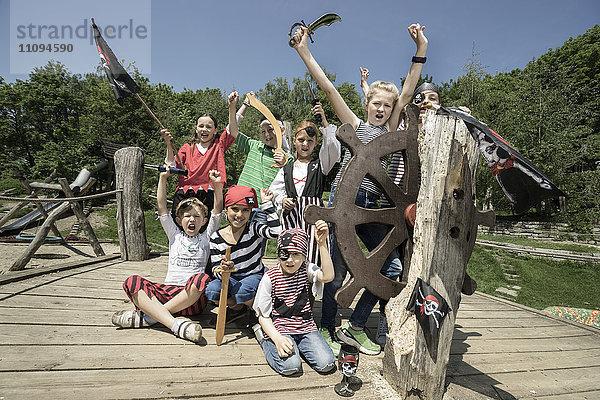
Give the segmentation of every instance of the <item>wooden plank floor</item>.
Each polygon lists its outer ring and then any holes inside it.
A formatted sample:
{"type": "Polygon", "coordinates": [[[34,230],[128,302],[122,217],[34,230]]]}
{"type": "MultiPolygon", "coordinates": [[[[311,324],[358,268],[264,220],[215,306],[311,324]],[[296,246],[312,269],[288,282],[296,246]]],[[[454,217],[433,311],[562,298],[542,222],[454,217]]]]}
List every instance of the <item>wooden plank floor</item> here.
{"type": "MultiPolygon", "coordinates": [[[[281,399],[320,399],[336,396],[332,388],[340,379],[340,374],[320,375],[305,365],[303,376],[292,378],[281,377],[270,369],[258,344],[241,326],[228,326],[223,346],[215,346],[215,333],[211,324],[217,310],[208,311],[197,318],[204,327],[205,342],[196,345],[176,338],[166,329],[118,329],[109,322],[114,312],[132,307],[121,288],[122,281],[131,274],[138,274],[160,281],[164,278],[167,259],[163,256],[142,263],[110,261],[0,285],[0,399],[162,399],[166,398],[281,399]]],[[[477,294],[463,299],[457,320],[448,370],[446,399],[521,398],[600,399],[600,335],[597,330],[583,328],[490,296],[477,294]]],[[[381,376],[381,356],[360,358],[359,375],[365,383],[354,399],[397,399],[381,376]]],[[[374,335],[379,315],[376,309],[368,322],[374,335]]],[[[349,316],[348,310],[342,310],[341,319],[349,316]]],[[[317,301],[316,314],[321,313],[317,301]]]]}

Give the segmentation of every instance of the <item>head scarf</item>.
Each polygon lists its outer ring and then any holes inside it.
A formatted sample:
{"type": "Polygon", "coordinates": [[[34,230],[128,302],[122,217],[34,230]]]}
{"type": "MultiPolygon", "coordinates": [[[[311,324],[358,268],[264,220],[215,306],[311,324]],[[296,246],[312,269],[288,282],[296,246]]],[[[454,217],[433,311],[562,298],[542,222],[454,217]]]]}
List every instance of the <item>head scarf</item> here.
{"type": "Polygon", "coordinates": [[[256,191],[252,188],[238,185],[232,185],[228,190],[225,196],[225,201],[224,206],[227,207],[232,205],[239,204],[245,205],[251,208],[254,208],[258,206],[256,191]]]}

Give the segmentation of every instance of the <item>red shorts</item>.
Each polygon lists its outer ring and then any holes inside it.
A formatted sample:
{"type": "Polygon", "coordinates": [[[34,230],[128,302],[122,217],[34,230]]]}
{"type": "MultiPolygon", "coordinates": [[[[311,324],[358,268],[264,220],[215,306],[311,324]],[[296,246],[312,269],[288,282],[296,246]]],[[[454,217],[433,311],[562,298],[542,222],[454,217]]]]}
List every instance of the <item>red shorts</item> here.
{"type": "Polygon", "coordinates": [[[185,286],[180,286],[155,283],[137,275],[133,275],[127,278],[123,285],[124,290],[128,296],[133,301],[132,296],[140,290],[144,291],[149,298],[156,297],[163,305],[183,290],[189,291],[193,285],[202,293],[200,297],[196,303],[178,312],[177,314],[186,315],[194,315],[202,313],[207,304],[207,299],[204,293],[206,286],[210,280],[209,276],[204,273],[199,273],[189,278],[185,286]]]}

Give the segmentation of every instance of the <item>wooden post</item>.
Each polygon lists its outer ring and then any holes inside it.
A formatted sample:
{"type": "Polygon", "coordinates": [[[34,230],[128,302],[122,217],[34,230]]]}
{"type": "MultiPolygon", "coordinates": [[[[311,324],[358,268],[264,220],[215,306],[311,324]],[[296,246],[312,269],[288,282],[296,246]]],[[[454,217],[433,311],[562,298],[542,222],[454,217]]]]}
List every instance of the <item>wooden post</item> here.
{"type": "MultiPolygon", "coordinates": [[[[84,231],[87,235],[90,243],[96,255],[97,256],[101,256],[105,255],[105,254],[89,222],[83,211],[81,205],[76,201],[69,202],[72,209],[77,218],[80,225],[84,231]]],[[[67,179],[63,178],[59,178],[58,180],[67,198],[75,197],[73,192],[69,186],[67,179]]],[[[90,178],[90,187],[95,182],[95,178],[90,178]]]]}
{"type": "Polygon", "coordinates": [[[141,195],[143,171],[143,153],[141,149],[136,147],[126,147],[115,152],[114,158],[116,177],[116,187],[123,190],[117,197],[117,219],[121,256],[122,260],[141,261],[149,258],[150,248],[146,240],[144,216],[141,205],[141,195]]]}
{"type": "Polygon", "coordinates": [[[386,380],[395,388],[402,399],[442,399],[445,379],[456,315],[459,307],[462,283],[476,233],[477,216],[473,201],[475,174],[479,157],[475,143],[463,122],[451,117],[435,115],[433,111],[428,111],[419,138],[419,153],[421,161],[421,185],[418,197],[413,250],[410,266],[407,286],[400,294],[389,301],[386,312],[389,329],[383,363],[383,373],[386,380]],[[405,310],[418,277],[430,284],[448,303],[451,309],[441,324],[438,341],[426,340],[414,314],[405,310]]]}

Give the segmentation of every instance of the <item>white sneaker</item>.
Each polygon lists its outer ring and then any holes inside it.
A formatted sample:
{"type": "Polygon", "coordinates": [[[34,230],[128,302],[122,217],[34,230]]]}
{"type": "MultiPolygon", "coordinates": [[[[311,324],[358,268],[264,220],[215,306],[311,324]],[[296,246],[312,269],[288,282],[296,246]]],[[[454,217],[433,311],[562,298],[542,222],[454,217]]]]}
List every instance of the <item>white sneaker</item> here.
{"type": "Polygon", "coordinates": [[[202,340],[202,329],[201,325],[190,320],[186,318],[179,326],[177,330],[174,334],[178,337],[197,343],[202,340]]]}
{"type": "Polygon", "coordinates": [[[145,314],[139,310],[128,310],[116,312],[112,317],[112,323],[116,326],[123,328],[139,328],[152,326],[157,321],[150,322],[145,318],[145,314]]]}
{"type": "Polygon", "coordinates": [[[380,313],[380,315],[377,333],[376,340],[377,343],[383,347],[385,345],[386,341],[386,336],[388,332],[388,328],[386,315],[384,313],[380,313]]]}

